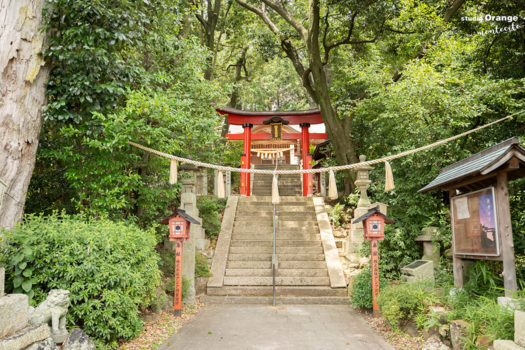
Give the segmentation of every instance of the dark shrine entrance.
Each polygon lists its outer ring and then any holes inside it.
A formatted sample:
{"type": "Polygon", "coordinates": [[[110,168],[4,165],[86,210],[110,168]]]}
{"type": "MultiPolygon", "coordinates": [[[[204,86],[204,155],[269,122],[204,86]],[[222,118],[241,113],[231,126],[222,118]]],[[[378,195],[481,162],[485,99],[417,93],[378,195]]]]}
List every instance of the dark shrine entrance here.
{"type": "MultiPolygon", "coordinates": [[[[256,164],[275,164],[278,168],[279,164],[298,164],[303,169],[311,168],[312,163],[309,151],[311,145],[316,145],[328,139],[325,131],[321,112],[317,109],[302,111],[266,111],[262,112],[244,111],[226,107],[216,109],[221,114],[227,116],[230,127],[230,133],[226,136],[231,141],[239,140],[244,142],[243,154],[241,158],[241,168],[249,169],[256,164]],[[320,125],[323,132],[311,132],[310,128],[315,125],[320,125]],[[242,133],[234,133],[239,126],[243,128],[242,133]]],[[[241,173],[241,195],[250,196],[250,176],[246,173],[241,173]]],[[[303,196],[311,195],[312,174],[303,174],[303,196]]]]}

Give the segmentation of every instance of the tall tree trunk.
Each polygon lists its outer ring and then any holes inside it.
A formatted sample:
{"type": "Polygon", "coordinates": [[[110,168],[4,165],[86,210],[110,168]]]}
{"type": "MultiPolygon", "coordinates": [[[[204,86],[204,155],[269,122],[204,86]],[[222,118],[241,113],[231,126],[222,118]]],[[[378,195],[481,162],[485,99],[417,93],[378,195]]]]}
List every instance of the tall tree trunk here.
{"type": "MultiPolygon", "coordinates": [[[[247,76],[243,77],[242,75],[243,67],[245,70],[247,48],[244,48],[241,53],[241,55],[234,66],[235,68],[235,79],[234,77],[235,84],[232,90],[229,103],[229,107],[235,108],[239,108],[239,88],[238,84],[242,79],[247,78],[247,76]]],[[[227,117],[225,117],[221,132],[221,136],[224,138],[228,132],[230,126],[227,117]]]]}
{"type": "Polygon", "coordinates": [[[22,218],[28,187],[35,164],[36,154],[42,121],[41,109],[45,102],[45,85],[48,79],[48,69],[44,65],[41,53],[46,33],[41,32],[42,9],[46,0],[2,0],[0,7],[0,19],[5,22],[0,24],[0,177],[7,185],[6,192],[0,205],[0,227],[10,229],[22,218]]]}
{"type": "MultiPolygon", "coordinates": [[[[358,161],[355,148],[350,137],[351,121],[350,117],[340,118],[330,99],[328,81],[326,75],[325,67],[322,62],[319,41],[319,0],[309,0],[309,11],[308,34],[306,40],[309,65],[313,83],[313,92],[318,103],[329,137],[334,148],[335,154],[339,164],[347,164],[354,163],[358,161]]],[[[345,181],[345,188],[353,189],[354,185],[352,180],[354,176],[352,171],[348,169],[345,181]]],[[[306,83],[309,79],[303,79],[306,83]]]]}

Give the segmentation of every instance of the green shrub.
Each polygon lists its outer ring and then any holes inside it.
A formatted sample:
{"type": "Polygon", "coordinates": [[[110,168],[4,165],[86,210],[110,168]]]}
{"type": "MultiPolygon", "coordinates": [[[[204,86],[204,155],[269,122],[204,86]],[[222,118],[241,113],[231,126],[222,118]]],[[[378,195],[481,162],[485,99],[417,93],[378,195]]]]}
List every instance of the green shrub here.
{"type": "Polygon", "coordinates": [[[211,275],[206,256],[199,252],[196,252],[195,259],[195,277],[208,277],[211,275]]]}
{"type": "Polygon", "coordinates": [[[468,349],[477,349],[475,342],[477,337],[485,335],[493,339],[513,339],[514,331],[514,318],[513,311],[499,305],[496,299],[483,296],[476,296],[464,290],[457,292],[450,300],[451,310],[447,317],[450,320],[461,319],[467,321],[470,325],[467,331],[466,341],[468,349]]]}
{"type": "Polygon", "coordinates": [[[326,204],[326,208],[331,222],[334,227],[339,227],[348,222],[350,222],[351,218],[351,216],[347,211],[344,204],[338,203],[333,206],[327,205],[326,204]]]}
{"type": "MultiPolygon", "coordinates": [[[[359,308],[372,309],[373,305],[372,288],[372,279],[370,267],[366,267],[362,272],[357,275],[355,280],[352,286],[351,297],[351,301],[352,305],[359,308]]],[[[380,291],[388,285],[387,280],[380,276],[380,291]]]]}
{"type": "Polygon", "coordinates": [[[139,317],[139,309],[148,305],[154,295],[155,288],[160,284],[160,272],[158,268],[158,257],[154,250],[155,243],[155,234],[153,229],[145,231],[133,225],[113,222],[107,219],[93,220],[81,215],[73,216],[54,214],[50,216],[26,216],[23,224],[6,233],[6,244],[4,248],[7,259],[7,288],[9,292],[29,294],[33,306],[44,300],[49,290],[58,288],[70,290],[70,308],[68,314],[69,325],[78,325],[97,342],[97,348],[116,347],[118,339],[132,339],[138,335],[142,327],[142,322],[139,317]]]}
{"type": "Polygon", "coordinates": [[[211,239],[215,239],[218,235],[220,231],[221,225],[221,218],[220,214],[227,204],[225,199],[216,198],[212,196],[200,196],[197,200],[197,206],[199,210],[199,215],[202,219],[202,225],[205,230],[207,237],[211,239]]]}
{"type": "Polygon", "coordinates": [[[423,283],[400,283],[400,284],[388,286],[381,291],[378,300],[382,315],[389,324],[393,330],[399,330],[402,325],[409,321],[415,321],[420,329],[424,327],[428,320],[433,317],[430,312],[430,306],[440,303],[440,299],[435,290],[430,286],[423,283]]]}
{"type": "Polygon", "coordinates": [[[168,249],[164,248],[159,248],[158,250],[159,256],[160,254],[159,266],[162,273],[165,277],[173,276],[174,272],[175,262],[175,253],[172,251],[168,249]]]}

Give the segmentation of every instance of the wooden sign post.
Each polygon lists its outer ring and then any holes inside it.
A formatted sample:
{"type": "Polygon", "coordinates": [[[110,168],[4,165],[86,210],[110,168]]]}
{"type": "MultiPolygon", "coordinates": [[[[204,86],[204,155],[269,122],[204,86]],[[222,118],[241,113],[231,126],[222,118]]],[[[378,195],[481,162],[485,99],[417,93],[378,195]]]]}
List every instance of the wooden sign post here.
{"type": "Polygon", "coordinates": [[[173,214],[161,221],[161,224],[168,224],[169,228],[169,240],[175,242],[175,256],[174,279],[174,315],[178,317],[181,313],[182,303],[182,266],[183,246],[183,242],[186,241],[190,238],[190,227],[191,223],[200,224],[197,220],[186,214],[184,210],[176,209],[173,214]]]}
{"type": "Polygon", "coordinates": [[[377,304],[376,300],[379,294],[380,288],[379,272],[378,261],[378,239],[371,239],[371,262],[372,284],[373,308],[373,313],[375,314],[379,311],[379,307],[377,304]]]}
{"type": "Polygon", "coordinates": [[[373,309],[374,316],[378,316],[379,308],[376,301],[380,291],[379,266],[378,262],[379,258],[378,251],[378,240],[384,240],[384,225],[393,223],[394,221],[379,211],[379,207],[376,207],[369,210],[367,213],[353,221],[354,224],[363,221],[364,239],[371,241],[371,263],[372,285],[373,309]]]}
{"type": "Polygon", "coordinates": [[[176,316],[180,315],[182,306],[182,265],[183,245],[183,241],[178,239],[175,243],[175,256],[174,279],[174,315],[176,316]]]}

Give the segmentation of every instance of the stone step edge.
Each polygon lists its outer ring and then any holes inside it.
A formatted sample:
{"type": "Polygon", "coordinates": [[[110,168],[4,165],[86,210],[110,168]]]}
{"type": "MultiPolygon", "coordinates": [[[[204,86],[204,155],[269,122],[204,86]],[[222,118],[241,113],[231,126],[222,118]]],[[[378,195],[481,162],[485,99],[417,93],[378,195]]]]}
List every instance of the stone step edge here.
{"type": "MultiPolygon", "coordinates": [[[[298,297],[314,297],[335,296],[349,298],[347,288],[332,288],[328,286],[276,286],[276,294],[281,296],[298,297]]],[[[215,287],[207,286],[207,295],[214,296],[272,296],[273,286],[229,286],[225,285],[221,287],[215,287]]]]}
{"type": "MultiPolygon", "coordinates": [[[[273,305],[273,296],[218,296],[202,295],[200,298],[200,302],[211,304],[250,304],[273,305]]],[[[300,305],[305,304],[328,305],[336,305],[349,304],[349,297],[332,297],[328,296],[324,297],[304,297],[276,296],[276,305],[300,305]]]]}

